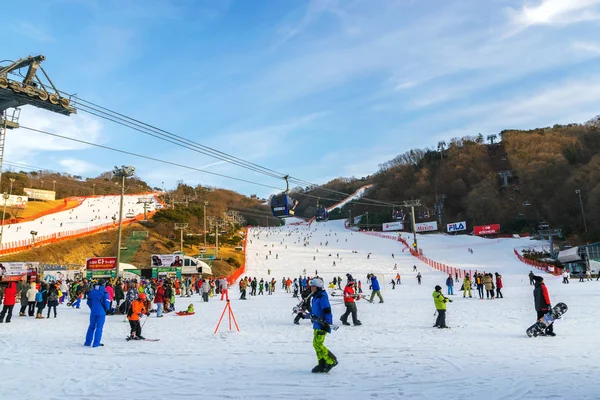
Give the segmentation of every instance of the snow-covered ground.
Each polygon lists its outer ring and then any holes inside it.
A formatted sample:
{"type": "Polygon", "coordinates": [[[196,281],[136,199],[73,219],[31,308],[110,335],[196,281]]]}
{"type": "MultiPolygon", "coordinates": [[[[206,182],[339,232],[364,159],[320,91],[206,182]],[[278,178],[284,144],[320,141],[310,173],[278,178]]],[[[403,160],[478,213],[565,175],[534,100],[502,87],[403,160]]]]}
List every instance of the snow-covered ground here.
{"type": "Polygon", "coordinates": [[[341,208],[351,201],[361,199],[359,198],[363,197],[367,190],[373,186],[373,184],[369,184],[364,186],[360,188],[355,192],[351,195],[342,201],[327,209],[330,212],[338,208],[341,208]]]}
{"type": "MultiPolygon", "coordinates": [[[[44,216],[32,221],[4,226],[3,243],[5,247],[11,242],[23,240],[31,240],[31,230],[38,232],[38,238],[55,233],[65,233],[82,229],[95,227],[108,224],[113,222],[113,215],[118,220],[120,196],[101,196],[92,198],[86,198],[81,205],[72,209],[44,216]]],[[[158,204],[153,195],[124,195],[123,217],[124,221],[144,212],[143,204],[137,202],[141,198],[148,198],[153,201],[147,205],[147,212],[155,211],[158,204]]]]}
{"type": "MultiPolygon", "coordinates": [[[[534,244],[526,239],[489,240],[465,236],[420,235],[419,242],[427,256],[454,266],[502,273],[504,280],[504,299],[492,300],[464,299],[460,290],[448,306],[448,330],[434,329],[433,286],[444,285],[446,276],[424,265],[408,254],[399,242],[345,230],[341,220],[308,225],[250,230],[247,251],[247,276],[277,279],[277,291],[271,296],[248,297],[249,301],[239,301],[237,288],[231,288],[232,307],[242,332],[228,332],[225,322],[218,334],[212,335],[225,303],[213,300],[200,304],[198,296],[176,300],[178,310],[194,302],[197,313],[187,318],[168,314],[163,319],[149,318],[142,331],[146,337],[162,339],[158,342],[125,342],[129,327],[120,316],[107,317],[103,341],[106,347],[90,348],[82,346],[89,314],[85,306],[78,311],[59,306],[59,318],[39,320],[15,316],[12,323],[0,325],[2,399],[114,399],[217,398],[240,399],[361,399],[366,398],[403,399],[545,399],[550,398],[599,399],[595,376],[600,357],[595,351],[599,324],[594,318],[600,282],[561,284],[560,279],[545,275],[552,302],[567,302],[570,311],[556,323],[556,337],[527,338],[525,331],[535,320],[532,291],[527,278],[530,269],[515,258],[512,248],[534,244]],[[328,374],[310,374],[316,360],[312,346],[312,330],[308,320],[294,326],[292,309],[298,302],[280,289],[281,278],[302,275],[304,268],[311,277],[317,271],[328,283],[332,277],[350,272],[367,287],[365,277],[369,271],[385,278],[384,304],[358,302],[358,314],[363,326],[344,326],[326,338],[326,344],[339,360],[339,365],[328,374]],[[390,283],[397,262],[403,283],[392,291],[390,283]],[[411,269],[415,264],[423,275],[423,284],[419,286],[411,269]]],[[[338,298],[331,297],[335,322],[345,310],[338,298]]]]}

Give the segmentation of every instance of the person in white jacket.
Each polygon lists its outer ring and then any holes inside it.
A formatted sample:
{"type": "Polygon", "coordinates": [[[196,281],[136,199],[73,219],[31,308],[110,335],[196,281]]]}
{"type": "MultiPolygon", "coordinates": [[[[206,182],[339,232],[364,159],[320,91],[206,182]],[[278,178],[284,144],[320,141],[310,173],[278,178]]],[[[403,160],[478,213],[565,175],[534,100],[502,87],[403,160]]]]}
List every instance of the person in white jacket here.
{"type": "Polygon", "coordinates": [[[563,284],[568,284],[569,282],[569,272],[565,269],[563,272],[562,276],[563,278],[563,284]]]}
{"type": "Polygon", "coordinates": [[[37,288],[35,283],[31,283],[29,288],[27,292],[28,308],[28,315],[30,316],[34,316],[34,313],[36,301],[36,295],[38,292],[37,288]]]}
{"type": "Polygon", "coordinates": [[[228,292],[228,283],[226,278],[224,277],[222,277],[219,282],[221,295],[221,302],[224,298],[225,297],[227,301],[229,301],[228,292]]]}

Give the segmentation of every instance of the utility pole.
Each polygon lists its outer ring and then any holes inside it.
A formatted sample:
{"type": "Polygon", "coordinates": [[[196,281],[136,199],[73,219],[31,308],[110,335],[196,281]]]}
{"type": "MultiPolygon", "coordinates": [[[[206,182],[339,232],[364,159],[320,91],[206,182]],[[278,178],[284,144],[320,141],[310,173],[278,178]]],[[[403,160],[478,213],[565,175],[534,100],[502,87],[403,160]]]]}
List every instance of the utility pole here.
{"type": "Polygon", "coordinates": [[[14,178],[9,178],[10,182],[10,191],[8,195],[5,193],[3,194],[4,202],[3,211],[2,224],[0,230],[0,249],[2,249],[3,238],[3,234],[5,221],[5,213],[6,209],[7,201],[10,197],[12,194],[12,190],[13,184],[15,180],[14,178]]]}
{"type": "Polygon", "coordinates": [[[183,233],[186,228],[188,228],[189,223],[175,223],[174,225],[174,229],[176,230],[180,230],[180,252],[183,253],[183,233]]]}
{"type": "Polygon", "coordinates": [[[35,238],[38,234],[38,232],[33,230],[29,233],[32,235],[32,248],[35,248],[35,238]]]}
{"type": "Polygon", "coordinates": [[[421,204],[421,200],[406,200],[408,201],[404,201],[402,205],[405,207],[410,207],[411,209],[411,214],[413,238],[413,249],[416,250],[418,249],[418,245],[416,235],[416,225],[414,207],[416,206],[420,206],[421,204]]]}
{"type": "Polygon", "coordinates": [[[581,208],[583,221],[584,225],[584,229],[586,233],[588,232],[585,214],[582,200],[581,191],[582,190],[579,189],[575,190],[575,193],[578,194],[581,208]]]}
{"type": "Polygon", "coordinates": [[[94,182],[93,187],[93,196],[95,196],[95,189],[96,185],[94,182]]]}
{"type": "Polygon", "coordinates": [[[218,219],[215,223],[215,259],[219,258],[218,257],[218,245],[219,227],[219,223],[218,219]]]}
{"type": "Polygon", "coordinates": [[[145,197],[142,197],[138,198],[138,204],[143,204],[144,212],[144,220],[147,220],[147,209],[149,206],[149,204],[153,202],[153,200],[149,198],[145,197]]]}
{"type": "Polygon", "coordinates": [[[553,239],[553,237],[557,237],[562,236],[562,229],[548,229],[546,230],[538,230],[538,234],[543,238],[548,237],[549,241],[550,252],[549,252],[551,257],[555,257],[553,239]]]}
{"type": "Polygon", "coordinates": [[[367,232],[369,229],[369,213],[367,210],[366,214],[367,218],[367,232]]]}
{"type": "Polygon", "coordinates": [[[56,180],[54,180],[52,181],[53,185],[53,191],[55,191],[55,188],[56,180]]]}
{"type": "Polygon", "coordinates": [[[134,175],[135,168],[131,166],[126,166],[122,165],[121,169],[115,166],[113,171],[113,175],[121,178],[121,191],[120,198],[119,219],[118,228],[117,245],[116,268],[116,278],[118,279],[120,276],[120,257],[122,234],[122,229],[123,207],[124,196],[125,190],[125,181],[126,177],[130,177],[134,175]]]}
{"type": "Polygon", "coordinates": [[[206,249],[207,245],[207,237],[206,222],[207,218],[206,213],[206,207],[209,203],[206,201],[204,201],[204,246],[206,249]]]}
{"type": "Polygon", "coordinates": [[[438,216],[439,225],[438,230],[443,231],[442,221],[443,213],[444,201],[446,197],[446,194],[439,194],[441,195],[436,195],[436,205],[438,216]]]}

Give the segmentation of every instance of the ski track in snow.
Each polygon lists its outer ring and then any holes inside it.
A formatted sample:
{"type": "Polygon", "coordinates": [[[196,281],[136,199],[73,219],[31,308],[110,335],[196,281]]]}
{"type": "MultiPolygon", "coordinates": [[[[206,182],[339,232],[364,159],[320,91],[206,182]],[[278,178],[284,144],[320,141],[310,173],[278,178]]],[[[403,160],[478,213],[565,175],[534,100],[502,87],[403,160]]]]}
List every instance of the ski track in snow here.
{"type": "MultiPolygon", "coordinates": [[[[263,399],[267,398],[326,399],[483,399],[490,400],[567,398],[598,399],[594,373],[600,361],[595,349],[598,322],[593,319],[600,282],[561,284],[561,279],[544,274],[553,304],[564,301],[570,309],[556,324],[556,338],[528,338],[524,332],[535,320],[532,291],[527,278],[529,267],[519,262],[511,249],[540,244],[528,239],[489,240],[468,236],[419,235],[419,243],[427,257],[460,268],[502,273],[504,280],[504,299],[490,300],[464,299],[457,285],[446,315],[450,330],[434,330],[433,287],[438,284],[445,288],[446,274],[433,270],[404,251],[400,243],[343,229],[343,220],[300,226],[250,230],[247,251],[247,276],[276,279],[276,292],[239,301],[237,286],[230,289],[231,304],[241,332],[229,332],[226,314],[217,335],[212,335],[226,303],[214,298],[203,304],[198,296],[176,299],[176,307],[183,310],[191,301],[196,307],[196,315],[182,318],[171,313],[160,319],[152,317],[144,324],[143,335],[161,342],[125,342],[129,327],[121,315],[107,317],[101,349],[82,346],[90,314],[84,301],[80,310],[58,306],[58,318],[38,320],[13,315],[13,323],[0,325],[1,399],[153,399],[178,398],[263,399]],[[327,283],[338,274],[346,282],[347,271],[363,283],[363,292],[369,293],[365,275],[370,272],[382,276],[384,304],[358,302],[358,316],[363,326],[344,326],[327,337],[326,346],[339,358],[339,365],[328,374],[310,374],[317,361],[312,346],[312,326],[306,319],[294,326],[292,310],[298,301],[281,289],[281,277],[297,277],[306,268],[309,277],[317,270],[327,283]],[[403,282],[393,291],[389,282],[399,271],[403,282]],[[418,285],[411,267],[416,264],[423,277],[423,285],[418,285]],[[304,248],[302,238],[311,234],[310,244],[304,248]],[[265,259],[270,249],[273,255],[265,259]]],[[[336,324],[344,310],[340,297],[330,296],[336,324]]]]}

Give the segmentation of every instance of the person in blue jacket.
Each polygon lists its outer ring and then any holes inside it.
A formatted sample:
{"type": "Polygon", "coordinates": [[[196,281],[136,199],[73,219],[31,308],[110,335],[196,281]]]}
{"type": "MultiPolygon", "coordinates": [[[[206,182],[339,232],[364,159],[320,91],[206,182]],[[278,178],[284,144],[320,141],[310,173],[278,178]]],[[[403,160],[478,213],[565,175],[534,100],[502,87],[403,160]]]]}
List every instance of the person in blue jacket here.
{"type": "Polygon", "coordinates": [[[376,294],[379,298],[379,303],[383,303],[384,301],[380,292],[380,285],[377,278],[374,274],[370,274],[371,285],[372,291],[369,302],[373,303],[372,302],[376,294]]]}
{"type": "Polygon", "coordinates": [[[84,345],[93,347],[104,346],[101,342],[103,328],[107,312],[109,309],[110,303],[108,299],[108,294],[104,287],[105,282],[101,278],[93,287],[93,289],[88,293],[87,300],[87,304],[90,308],[90,323],[87,332],[86,339],[84,345]]]}
{"type": "Polygon", "coordinates": [[[446,283],[448,294],[449,295],[454,295],[453,290],[454,281],[452,276],[450,273],[446,281],[446,283]]]}
{"type": "Polygon", "coordinates": [[[318,365],[312,369],[312,373],[321,373],[328,372],[338,364],[337,359],[324,345],[326,334],[331,332],[331,326],[333,319],[331,308],[327,293],[324,289],[324,283],[322,279],[318,278],[310,279],[310,283],[312,294],[312,306],[311,319],[313,322],[314,337],[313,338],[313,344],[318,360],[318,365]]]}

